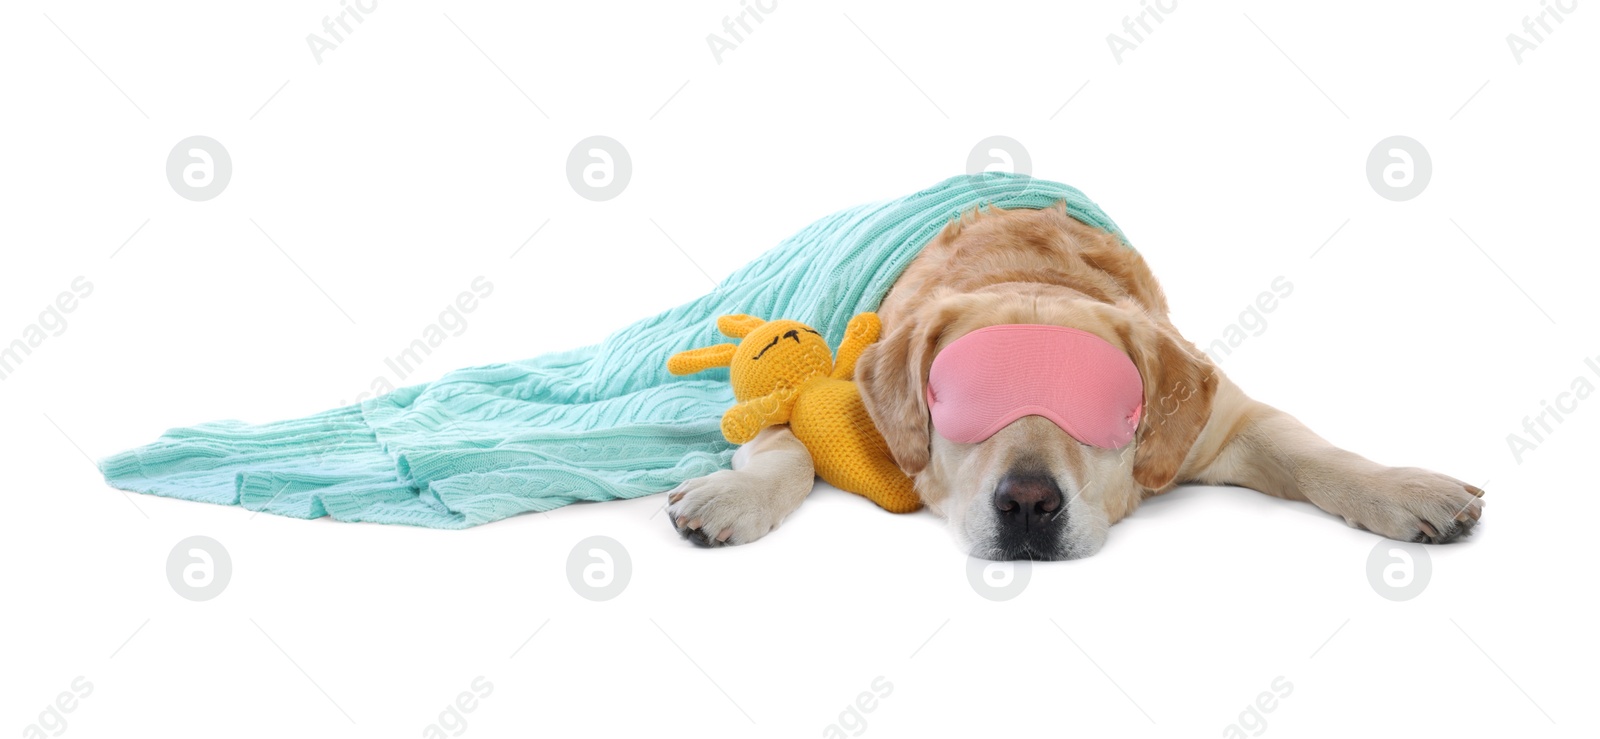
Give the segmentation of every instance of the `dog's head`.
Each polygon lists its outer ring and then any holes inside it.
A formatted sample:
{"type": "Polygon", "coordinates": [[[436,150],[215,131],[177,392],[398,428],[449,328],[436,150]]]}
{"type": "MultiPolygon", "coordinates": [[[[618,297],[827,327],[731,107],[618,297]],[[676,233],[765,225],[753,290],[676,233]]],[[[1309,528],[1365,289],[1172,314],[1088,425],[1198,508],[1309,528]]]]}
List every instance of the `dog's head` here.
{"type": "Polygon", "coordinates": [[[933,510],[947,518],[960,546],[974,556],[990,559],[1069,559],[1091,555],[1103,545],[1109,525],[1131,512],[1145,495],[1171,486],[1207,421],[1218,382],[1213,366],[1166,323],[1152,319],[1134,300],[1105,302],[1057,285],[1009,283],[975,291],[935,294],[866,351],[856,369],[856,379],[869,412],[900,468],[914,476],[918,493],[933,510]],[[1128,355],[1143,381],[1143,407],[1134,441],[1116,450],[1082,444],[1050,420],[1040,415],[1023,415],[977,443],[958,443],[941,436],[931,417],[925,393],[933,360],[946,346],[977,329],[1006,324],[1038,324],[1068,327],[1093,334],[1128,355]]]}

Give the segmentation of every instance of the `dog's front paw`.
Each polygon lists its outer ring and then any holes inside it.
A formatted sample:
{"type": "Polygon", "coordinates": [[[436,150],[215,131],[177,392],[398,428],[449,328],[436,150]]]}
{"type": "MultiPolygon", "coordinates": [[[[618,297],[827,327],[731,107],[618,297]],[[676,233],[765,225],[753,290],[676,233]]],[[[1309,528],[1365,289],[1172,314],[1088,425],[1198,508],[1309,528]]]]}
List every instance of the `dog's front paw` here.
{"type": "Polygon", "coordinates": [[[1396,540],[1438,544],[1447,543],[1468,536],[1482,515],[1484,491],[1448,476],[1418,468],[1385,468],[1358,483],[1362,489],[1353,492],[1354,505],[1344,516],[1350,524],[1396,540]]]}
{"type": "Polygon", "coordinates": [[[667,513],[669,521],[682,536],[699,546],[712,547],[749,543],[765,535],[777,527],[793,508],[773,499],[773,493],[763,489],[745,474],[734,470],[721,470],[710,475],[686,481],[668,493],[667,513]]]}

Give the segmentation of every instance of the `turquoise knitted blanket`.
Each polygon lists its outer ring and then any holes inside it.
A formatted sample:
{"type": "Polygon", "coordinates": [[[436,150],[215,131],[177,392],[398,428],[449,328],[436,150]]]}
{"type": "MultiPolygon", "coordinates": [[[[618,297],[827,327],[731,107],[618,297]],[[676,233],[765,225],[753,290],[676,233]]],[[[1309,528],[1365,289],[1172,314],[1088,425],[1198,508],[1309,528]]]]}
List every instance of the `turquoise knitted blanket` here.
{"type": "Polygon", "coordinates": [[[669,490],[683,481],[729,467],[734,448],[720,435],[720,417],[735,402],[725,368],[677,378],[664,369],[670,354],[723,341],[714,319],[735,312],[812,324],[836,347],[851,316],[875,309],[912,258],[949,220],[986,203],[1008,208],[1045,208],[1064,202],[1071,216],[1121,236],[1113,221],[1077,189],[1020,175],[958,176],[910,196],[842,211],[805,228],[722,281],[709,295],[624,327],[597,345],[520,361],[455,370],[432,382],[303,418],[264,424],[223,421],[170,430],[152,444],[108,457],[99,463],[108,483],[123,490],[230,505],[292,517],[462,528],[581,501],[632,498],[669,490]]]}

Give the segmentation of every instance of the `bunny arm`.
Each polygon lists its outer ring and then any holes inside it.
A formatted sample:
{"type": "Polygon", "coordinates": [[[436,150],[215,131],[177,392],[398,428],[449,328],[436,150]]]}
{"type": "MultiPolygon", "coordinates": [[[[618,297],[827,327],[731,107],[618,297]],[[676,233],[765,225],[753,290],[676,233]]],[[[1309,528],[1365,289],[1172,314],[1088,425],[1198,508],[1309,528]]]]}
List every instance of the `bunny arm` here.
{"type": "Polygon", "coordinates": [[[771,425],[788,423],[800,392],[793,388],[780,388],[766,395],[740,402],[726,411],[722,419],[721,428],[726,439],[733,444],[744,444],[754,438],[761,429],[771,425]]]}
{"type": "Polygon", "coordinates": [[[835,379],[852,379],[856,363],[866,347],[877,341],[881,333],[881,323],[876,313],[866,312],[853,317],[847,326],[845,336],[838,349],[836,362],[831,377],[835,379]]]}

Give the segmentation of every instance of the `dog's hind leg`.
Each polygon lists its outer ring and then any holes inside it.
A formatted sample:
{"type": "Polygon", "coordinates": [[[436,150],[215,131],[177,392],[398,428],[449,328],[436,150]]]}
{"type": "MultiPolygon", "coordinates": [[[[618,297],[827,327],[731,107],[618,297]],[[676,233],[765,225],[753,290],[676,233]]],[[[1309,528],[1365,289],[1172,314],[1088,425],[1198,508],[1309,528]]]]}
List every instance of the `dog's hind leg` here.
{"type": "Polygon", "coordinates": [[[700,546],[713,547],[751,542],[769,533],[800,505],[813,487],[815,472],[811,455],[785,424],[764,429],[752,440],[739,448],[732,461],[733,468],[686,481],[668,493],[667,511],[670,522],[683,537],[700,546]]]}

